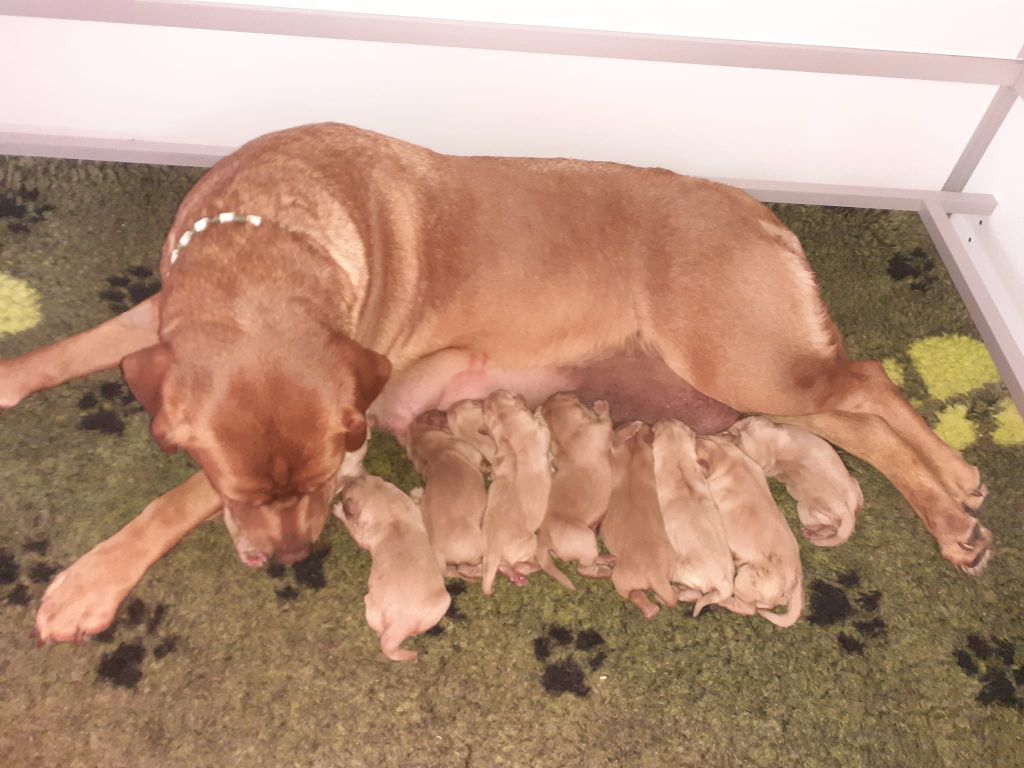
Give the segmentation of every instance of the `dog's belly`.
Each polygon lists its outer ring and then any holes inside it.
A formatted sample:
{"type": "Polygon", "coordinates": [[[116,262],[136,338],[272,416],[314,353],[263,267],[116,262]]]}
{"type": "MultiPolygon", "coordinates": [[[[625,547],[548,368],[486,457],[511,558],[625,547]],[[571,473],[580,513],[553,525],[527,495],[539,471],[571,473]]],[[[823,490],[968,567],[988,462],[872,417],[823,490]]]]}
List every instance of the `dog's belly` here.
{"type": "Polygon", "coordinates": [[[739,418],[739,414],[730,407],[703,394],[677,375],[656,355],[639,354],[617,357],[573,369],[571,375],[575,380],[574,390],[587,402],[603,399],[609,402],[612,419],[616,424],[633,420],[641,420],[651,424],[665,418],[678,418],[700,434],[713,434],[725,430],[739,418]]]}
{"type": "Polygon", "coordinates": [[[674,373],[658,356],[634,353],[617,356],[584,365],[543,368],[505,369],[490,365],[485,355],[451,351],[451,357],[442,364],[433,366],[429,375],[396,376],[371,410],[378,425],[402,439],[412,419],[421,413],[434,408],[446,409],[462,399],[482,399],[496,389],[507,389],[521,394],[532,409],[556,392],[575,391],[586,401],[607,400],[615,424],[638,419],[652,424],[662,418],[677,418],[699,433],[710,434],[724,430],[737,420],[739,414],[731,408],[702,394],[674,373]]]}

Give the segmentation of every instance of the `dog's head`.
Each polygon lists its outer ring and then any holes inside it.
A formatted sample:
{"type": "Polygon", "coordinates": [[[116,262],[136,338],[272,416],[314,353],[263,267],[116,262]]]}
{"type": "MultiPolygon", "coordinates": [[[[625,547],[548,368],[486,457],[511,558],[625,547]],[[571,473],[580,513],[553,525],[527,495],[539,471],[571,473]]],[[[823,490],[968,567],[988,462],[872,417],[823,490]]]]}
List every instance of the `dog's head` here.
{"type": "Polygon", "coordinates": [[[258,567],[272,557],[285,564],[304,559],[322,530],[340,474],[351,470],[345,456],[364,448],[367,438],[366,410],[383,387],[391,371],[387,359],[342,336],[331,336],[326,344],[304,349],[284,345],[276,352],[247,348],[244,342],[230,347],[190,344],[186,350],[159,344],[128,356],[123,363],[124,376],[136,398],[152,416],[151,433],[164,451],[185,450],[199,463],[224,503],[224,518],[240,557],[247,565],[258,567]]]}

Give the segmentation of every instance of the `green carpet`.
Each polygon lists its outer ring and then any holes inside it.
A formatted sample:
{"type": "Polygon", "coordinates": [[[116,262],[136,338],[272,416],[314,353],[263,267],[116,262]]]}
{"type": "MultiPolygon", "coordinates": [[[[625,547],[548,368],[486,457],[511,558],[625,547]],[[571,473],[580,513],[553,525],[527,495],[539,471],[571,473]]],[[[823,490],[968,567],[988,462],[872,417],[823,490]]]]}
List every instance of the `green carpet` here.
{"type": "MultiPolygon", "coordinates": [[[[322,538],[328,549],[301,566],[252,573],[240,564],[220,523],[206,525],[151,570],[108,633],[84,645],[36,649],[29,637],[36,604],[50,576],[127,522],[150,500],[190,474],[186,458],[164,456],[148,438],[148,421],[113,372],[33,396],[0,420],[0,765],[21,766],[274,766],[992,766],[1024,765],[1024,598],[1022,427],[921,224],[912,214],[792,206],[777,211],[801,238],[853,355],[881,358],[923,413],[980,468],[992,491],[981,515],[996,537],[997,555],[983,578],[968,579],[949,568],[905,503],[877,473],[851,458],[847,463],[864,488],[865,508],[852,541],[833,551],[801,543],[809,603],[804,619],[790,630],[717,611],[692,620],[684,610],[666,611],[648,623],[605,582],[585,582],[575,595],[538,576],[522,591],[502,582],[491,599],[453,582],[454,606],[435,634],[410,641],[421,657],[407,666],[385,661],[362,614],[369,559],[333,521],[322,538]]],[[[200,174],[199,170],[0,157],[0,357],[13,356],[109,318],[154,290],[158,249],[180,199],[200,174]]],[[[370,468],[408,488],[414,476],[387,438],[374,438],[370,468]]],[[[794,506],[782,491],[777,499],[795,524],[794,506]]]]}

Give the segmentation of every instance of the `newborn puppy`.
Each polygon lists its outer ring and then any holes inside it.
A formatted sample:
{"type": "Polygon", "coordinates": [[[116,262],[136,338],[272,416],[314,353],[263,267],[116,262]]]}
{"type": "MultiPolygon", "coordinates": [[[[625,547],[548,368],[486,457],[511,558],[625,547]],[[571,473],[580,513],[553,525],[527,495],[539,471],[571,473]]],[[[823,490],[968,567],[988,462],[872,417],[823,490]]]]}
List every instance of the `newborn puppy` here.
{"type": "Polygon", "coordinates": [[[607,577],[612,573],[608,557],[600,556],[595,531],[607,509],[611,491],[611,452],[612,428],[607,402],[597,401],[592,409],[582,403],[574,393],[559,393],[548,399],[540,410],[551,434],[551,451],[556,470],[553,477],[547,511],[538,531],[537,558],[540,567],[553,578],[568,589],[575,590],[574,584],[554,565],[551,555],[567,561],[577,560],[579,574],[596,577],[607,577]]]}
{"type": "Polygon", "coordinates": [[[499,570],[517,585],[525,584],[525,576],[536,570],[536,532],[544,518],[551,486],[551,477],[549,453],[551,434],[539,414],[531,414],[522,398],[506,390],[498,390],[486,398],[483,407],[483,416],[486,429],[495,442],[495,458],[492,465],[492,480],[483,519],[485,550],[483,561],[483,592],[492,594],[495,575],[499,570]]]}
{"type": "Polygon", "coordinates": [[[489,463],[493,463],[495,456],[495,447],[494,440],[488,433],[484,424],[482,402],[478,400],[462,400],[452,405],[447,412],[448,428],[452,435],[472,445],[489,463]]]}
{"type": "Polygon", "coordinates": [[[374,476],[364,476],[348,484],[343,491],[341,503],[332,510],[342,521],[358,545],[371,553],[372,561],[367,592],[365,599],[367,624],[379,634],[382,653],[393,661],[409,661],[417,658],[417,652],[399,647],[407,637],[419,634],[435,626],[448,610],[450,597],[429,542],[419,509],[413,501],[394,485],[374,476]]]}
{"type": "Polygon", "coordinates": [[[698,463],[695,434],[687,425],[675,419],[664,419],[655,424],[653,452],[658,496],[667,536],[678,556],[671,581],[684,589],[678,590],[681,601],[695,602],[694,616],[698,616],[706,605],[728,599],[732,595],[735,569],[723,521],[713,498],[704,473],[698,463]]]}
{"type": "Polygon", "coordinates": [[[708,468],[708,483],[721,515],[736,569],[733,596],[718,604],[743,615],[758,614],[780,627],[789,627],[798,620],[803,606],[802,570],[798,545],[787,522],[775,503],[761,468],[726,437],[713,436],[697,438],[697,460],[708,468]],[[786,614],[776,614],[770,610],[788,602],[786,614]]]}
{"type": "Polygon", "coordinates": [[[600,532],[606,546],[616,560],[610,577],[617,592],[624,598],[633,602],[648,620],[660,611],[647,597],[646,590],[653,590],[666,606],[673,607],[679,599],[670,581],[675,565],[676,556],[667,537],[658,504],[652,449],[653,432],[644,422],[633,422],[615,430],[611,459],[613,486],[606,515],[600,524],[600,532]]]}
{"type": "Polygon", "coordinates": [[[416,418],[409,428],[409,454],[415,469],[424,477],[426,483],[419,501],[427,534],[440,568],[448,574],[479,579],[484,549],[482,523],[487,497],[483,473],[484,458],[475,448],[448,432],[446,413],[433,409],[416,418]]]}
{"type": "Polygon", "coordinates": [[[797,503],[797,509],[804,536],[817,546],[833,547],[846,542],[853,532],[856,516],[864,504],[860,485],[849,473],[833,447],[823,439],[794,426],[777,424],[756,415],[737,422],[727,432],[747,455],[757,462],[767,476],[780,479],[797,503]]]}

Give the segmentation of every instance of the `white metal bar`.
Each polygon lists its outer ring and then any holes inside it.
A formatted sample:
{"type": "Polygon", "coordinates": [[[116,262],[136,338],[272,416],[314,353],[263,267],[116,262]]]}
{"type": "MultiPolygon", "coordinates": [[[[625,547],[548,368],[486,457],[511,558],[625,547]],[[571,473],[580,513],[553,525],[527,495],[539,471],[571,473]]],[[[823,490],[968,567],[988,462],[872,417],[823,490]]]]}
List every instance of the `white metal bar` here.
{"type": "MultiPolygon", "coordinates": [[[[1024,97],[1024,70],[1012,86],[1000,86],[942,189],[946,191],[961,192],[965,187],[1014,104],[1018,96],[1024,97]]],[[[1024,59],[1024,47],[1017,56],[1024,59]]]]}
{"type": "MultiPolygon", "coordinates": [[[[990,194],[942,192],[923,190],[849,186],[746,179],[714,179],[720,182],[743,189],[759,200],[770,202],[918,211],[922,200],[933,201],[948,213],[988,215],[995,209],[997,202],[990,194]]],[[[0,154],[208,167],[235,149],[230,147],[201,146],[169,143],[0,132],[0,154]]]]}
{"type": "Polygon", "coordinates": [[[724,183],[741,188],[763,202],[770,202],[912,211],[918,211],[923,200],[931,201],[948,213],[968,213],[976,215],[989,215],[998,203],[992,195],[986,194],[859,186],[753,180],[749,179],[715,179],[724,183]]]}
{"type": "Polygon", "coordinates": [[[209,167],[234,150],[235,148],[160,142],[139,141],[131,139],[113,139],[10,132],[0,131],[0,155],[16,155],[166,165],[209,167]]]}
{"type": "Polygon", "coordinates": [[[121,23],[438,46],[751,68],[1013,86],[1024,65],[1020,60],[969,56],[725,40],[491,23],[187,2],[183,0],[103,0],[99,2],[76,0],[0,0],[0,14],[121,23]]]}
{"type": "Polygon", "coordinates": [[[934,200],[922,201],[920,216],[987,347],[1018,409],[1024,412],[1024,353],[997,305],[971,257],[966,251],[949,219],[946,211],[934,200]]]}

